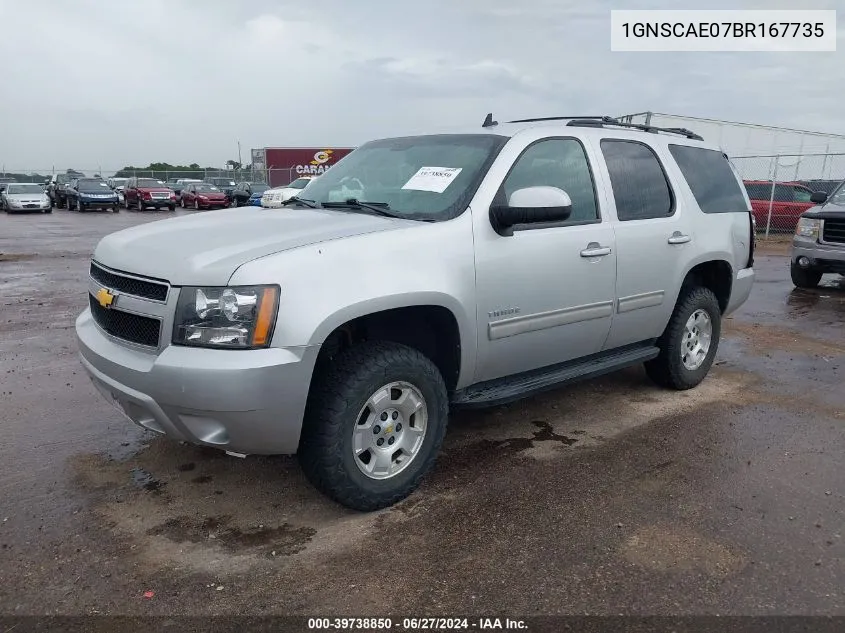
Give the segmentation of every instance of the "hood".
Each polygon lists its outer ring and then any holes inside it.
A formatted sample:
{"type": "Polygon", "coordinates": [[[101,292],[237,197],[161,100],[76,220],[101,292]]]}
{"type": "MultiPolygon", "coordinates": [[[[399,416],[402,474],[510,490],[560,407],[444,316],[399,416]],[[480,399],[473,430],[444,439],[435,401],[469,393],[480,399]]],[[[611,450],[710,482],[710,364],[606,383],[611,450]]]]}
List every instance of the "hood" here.
{"type": "Polygon", "coordinates": [[[167,187],[138,187],[137,190],[142,192],[149,193],[171,193],[171,189],[167,187]]]}
{"type": "Polygon", "coordinates": [[[835,204],[827,203],[820,206],[814,206],[802,214],[802,217],[820,219],[845,219],[845,206],[835,204]]]}
{"type": "Polygon", "coordinates": [[[8,200],[13,200],[17,202],[39,202],[47,197],[46,191],[45,193],[16,193],[12,194],[6,193],[5,195],[8,200]]]}
{"type": "Polygon", "coordinates": [[[225,193],[222,191],[218,191],[216,192],[196,192],[195,195],[199,197],[203,197],[214,198],[225,196],[225,193]]]}
{"type": "Polygon", "coordinates": [[[94,189],[77,190],[80,196],[103,195],[101,196],[113,196],[117,195],[115,191],[107,187],[102,188],[94,189]]]}
{"type": "Polygon", "coordinates": [[[111,234],[102,239],[95,249],[94,259],[113,269],[166,280],[175,285],[224,285],[239,266],[252,260],[283,251],[320,242],[407,226],[412,221],[394,219],[341,211],[317,209],[292,209],[284,213],[270,214],[261,208],[224,210],[191,215],[143,224],[111,234]]]}

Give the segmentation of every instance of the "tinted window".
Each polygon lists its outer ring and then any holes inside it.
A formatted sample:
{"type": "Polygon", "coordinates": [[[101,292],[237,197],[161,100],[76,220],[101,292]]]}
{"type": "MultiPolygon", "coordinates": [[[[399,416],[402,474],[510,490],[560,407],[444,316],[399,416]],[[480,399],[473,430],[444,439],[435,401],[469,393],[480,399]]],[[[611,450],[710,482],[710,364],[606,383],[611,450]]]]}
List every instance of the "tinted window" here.
{"type": "Polygon", "coordinates": [[[795,202],[805,203],[809,203],[811,202],[810,198],[812,194],[809,190],[797,187],[793,188],[794,198],[795,202]]]}
{"type": "Polygon", "coordinates": [[[552,139],[538,142],[528,147],[516,162],[502,185],[507,200],[514,191],[522,188],[534,186],[552,186],[564,190],[572,199],[572,214],[567,222],[572,223],[595,220],[599,218],[592,178],[584,149],[578,141],[571,139],[552,139]]]}
{"type": "Polygon", "coordinates": [[[34,184],[8,184],[5,191],[9,194],[43,194],[43,189],[40,185],[34,184]]]}
{"type": "Polygon", "coordinates": [[[786,185],[778,184],[775,186],[774,197],[774,202],[793,202],[793,188],[786,185]]]}
{"type": "Polygon", "coordinates": [[[715,150],[670,144],[669,149],[685,178],[701,210],[706,213],[747,212],[746,202],[730,164],[722,153],[715,150]]]}
{"type": "Polygon", "coordinates": [[[618,219],[622,221],[661,218],[671,215],[674,209],[672,194],[661,166],[654,152],[644,144],[636,142],[619,140],[601,140],[601,147],[608,169],[617,210],[618,219]]]}
{"type": "Polygon", "coordinates": [[[771,184],[755,183],[744,183],[748,195],[751,200],[769,200],[771,193],[771,184]]]}
{"type": "Polygon", "coordinates": [[[252,185],[251,189],[253,194],[259,193],[263,193],[265,191],[269,188],[267,185],[259,184],[254,184],[256,185],[252,185]]]}

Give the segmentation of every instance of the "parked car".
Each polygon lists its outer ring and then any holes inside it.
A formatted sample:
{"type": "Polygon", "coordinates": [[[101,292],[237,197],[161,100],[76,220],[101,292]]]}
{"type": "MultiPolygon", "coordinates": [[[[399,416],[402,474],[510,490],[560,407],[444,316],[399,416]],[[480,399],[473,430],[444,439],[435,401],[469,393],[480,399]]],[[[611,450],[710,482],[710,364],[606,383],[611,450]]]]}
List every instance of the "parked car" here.
{"type": "Polygon", "coordinates": [[[802,214],[797,224],[793,238],[790,267],[792,281],[796,287],[808,289],[817,287],[823,275],[831,273],[845,276],[845,183],[841,183],[829,198],[825,192],[814,192],[812,201],[817,205],[802,214]]]}
{"type": "Polygon", "coordinates": [[[107,182],[101,178],[74,178],[65,188],[65,194],[68,209],[82,212],[90,210],[101,209],[111,210],[115,213],[119,211],[118,194],[109,187],[107,182]]]}
{"type": "Polygon", "coordinates": [[[799,218],[803,212],[814,206],[811,200],[813,191],[797,182],[774,182],[774,193],[772,189],[773,183],[769,181],[761,181],[745,180],[743,183],[751,201],[758,230],[765,231],[768,225],[770,233],[790,233],[794,231],[799,218]],[[769,219],[769,209],[771,205],[771,219],[769,219]]]}
{"type": "Polygon", "coordinates": [[[226,194],[230,201],[236,184],[235,181],[229,178],[211,177],[205,179],[205,183],[211,184],[217,187],[226,194]]]}
{"type": "Polygon", "coordinates": [[[266,191],[268,187],[267,185],[253,185],[251,194],[247,202],[247,206],[256,206],[260,207],[263,195],[266,191]]]}
{"type": "Polygon", "coordinates": [[[140,178],[134,177],[129,179],[124,190],[124,206],[127,210],[135,207],[139,211],[163,208],[174,211],[177,203],[175,193],[161,181],[153,178],[140,178]]]}
{"type": "Polygon", "coordinates": [[[0,195],[0,206],[6,213],[29,212],[36,212],[51,213],[52,209],[51,201],[40,184],[24,183],[4,183],[0,195]]]}
{"type": "Polygon", "coordinates": [[[177,201],[180,201],[182,190],[187,186],[191,184],[204,182],[200,179],[192,179],[180,178],[173,181],[172,179],[167,181],[165,184],[174,191],[177,201]]]}
{"type": "Polygon", "coordinates": [[[648,376],[660,386],[683,391],[699,385],[709,372],[719,345],[722,320],[746,301],[754,283],[752,214],[740,181],[718,146],[684,130],[640,131],[608,118],[496,124],[489,115],[482,129],[373,141],[360,147],[321,176],[286,213],[245,212],[194,216],[133,227],[103,238],[94,250],[87,308],[75,322],[82,364],[101,392],[141,426],[178,440],[243,454],[297,454],[306,475],[320,490],[347,507],[368,511],[389,506],[408,496],[432,467],[444,436],[450,407],[495,406],[570,382],[644,362],[648,376]],[[360,182],[364,193],[356,200],[336,195],[351,179],[360,182]]]}
{"type": "Polygon", "coordinates": [[[229,200],[225,193],[215,186],[207,183],[200,182],[188,184],[182,192],[180,200],[180,205],[184,208],[192,207],[197,210],[202,209],[225,208],[229,206],[229,200]]]}
{"type": "Polygon", "coordinates": [[[118,195],[118,199],[120,204],[124,204],[124,192],[125,186],[129,179],[130,178],[118,177],[112,177],[106,180],[108,184],[118,195]]]}
{"type": "Polygon", "coordinates": [[[54,174],[51,178],[47,190],[53,205],[58,208],[65,208],[67,205],[67,198],[65,188],[73,178],[85,178],[84,174],[80,172],[70,170],[64,173],[54,174]]]}
{"type": "Polygon", "coordinates": [[[281,187],[275,187],[264,192],[261,201],[261,206],[267,208],[278,208],[282,206],[285,201],[300,194],[304,188],[317,177],[300,177],[288,184],[281,187]]]}
{"type": "MultiPolygon", "coordinates": [[[[250,200],[254,193],[262,194],[270,187],[262,183],[242,182],[237,184],[233,191],[231,198],[231,206],[236,207],[244,206],[253,204],[250,200]]],[[[259,201],[260,203],[260,194],[259,201]]]]}

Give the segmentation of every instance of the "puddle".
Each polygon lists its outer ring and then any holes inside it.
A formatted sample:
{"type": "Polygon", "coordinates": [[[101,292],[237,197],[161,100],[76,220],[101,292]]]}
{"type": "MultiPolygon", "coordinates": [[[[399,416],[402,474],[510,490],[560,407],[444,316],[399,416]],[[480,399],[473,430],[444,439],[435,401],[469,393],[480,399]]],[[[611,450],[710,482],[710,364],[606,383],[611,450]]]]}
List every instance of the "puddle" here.
{"type": "Polygon", "coordinates": [[[226,516],[201,518],[186,516],[179,516],[167,520],[163,523],[146,531],[149,536],[161,536],[178,543],[202,543],[206,542],[215,543],[231,551],[235,551],[245,548],[265,548],[270,553],[275,552],[274,556],[290,556],[302,551],[316,533],[315,529],[307,527],[296,527],[286,522],[276,527],[265,526],[261,524],[244,529],[230,526],[231,516],[226,516]]]}
{"type": "Polygon", "coordinates": [[[159,492],[165,484],[152,476],[152,474],[140,468],[133,468],[130,472],[132,477],[133,483],[139,488],[152,492],[159,492]]]}

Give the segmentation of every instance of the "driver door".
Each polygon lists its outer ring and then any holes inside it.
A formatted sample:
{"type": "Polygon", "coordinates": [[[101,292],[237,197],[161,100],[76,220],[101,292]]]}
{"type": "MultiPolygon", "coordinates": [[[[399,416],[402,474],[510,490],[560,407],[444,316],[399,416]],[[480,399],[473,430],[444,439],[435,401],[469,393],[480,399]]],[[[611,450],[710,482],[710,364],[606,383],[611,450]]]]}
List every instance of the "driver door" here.
{"type": "Polygon", "coordinates": [[[501,236],[490,225],[487,209],[474,209],[477,301],[478,357],[475,381],[484,381],[552,365],[600,352],[609,333],[615,298],[616,264],[615,234],[608,217],[603,217],[590,163],[589,150],[575,138],[545,138],[528,145],[514,163],[495,196],[494,203],[505,203],[514,191],[531,186],[552,186],[564,190],[572,200],[572,215],[562,223],[517,226],[511,236],[501,236]]]}

